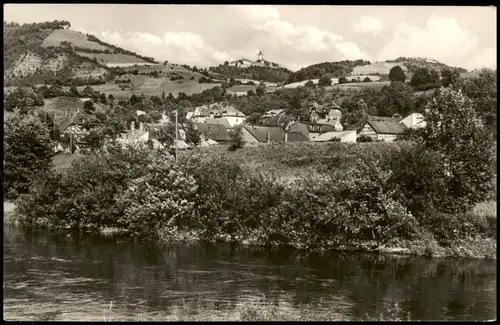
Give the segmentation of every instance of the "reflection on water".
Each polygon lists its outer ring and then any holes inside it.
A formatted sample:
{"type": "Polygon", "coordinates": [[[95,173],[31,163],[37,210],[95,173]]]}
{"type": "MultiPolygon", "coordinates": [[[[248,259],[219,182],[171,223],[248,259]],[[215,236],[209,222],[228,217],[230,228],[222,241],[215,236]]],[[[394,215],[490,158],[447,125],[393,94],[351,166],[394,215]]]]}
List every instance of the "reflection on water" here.
{"type": "Polygon", "coordinates": [[[40,319],[41,314],[47,319],[89,319],[102,320],[105,312],[112,307],[115,320],[128,319],[137,315],[164,312],[175,306],[202,303],[213,303],[214,308],[232,308],[258,298],[264,303],[272,304],[291,311],[301,304],[313,303],[326,310],[334,308],[344,315],[355,317],[381,314],[396,302],[402,312],[417,320],[467,319],[476,320],[496,318],[496,265],[495,261],[430,259],[346,253],[311,254],[305,255],[289,249],[271,250],[194,245],[165,246],[126,239],[56,235],[40,232],[26,231],[7,225],[4,231],[4,318],[40,319]]]}

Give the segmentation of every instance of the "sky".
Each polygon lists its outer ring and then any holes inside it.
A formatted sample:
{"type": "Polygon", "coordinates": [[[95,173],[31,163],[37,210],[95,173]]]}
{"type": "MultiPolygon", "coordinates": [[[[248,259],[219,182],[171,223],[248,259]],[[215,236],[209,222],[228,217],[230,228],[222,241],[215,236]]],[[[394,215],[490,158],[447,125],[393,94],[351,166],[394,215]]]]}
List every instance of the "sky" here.
{"type": "Polygon", "coordinates": [[[316,5],[143,5],[111,4],[6,4],[4,8],[4,21],[22,23],[59,20],[69,20],[72,29],[92,34],[104,41],[161,61],[207,67],[242,58],[256,60],[261,49],[265,59],[294,70],[316,63],[346,60],[364,59],[373,62],[396,58],[401,56],[430,58],[454,66],[459,66],[470,70],[484,67],[496,69],[496,7],[410,6],[338,6],[316,5]]]}

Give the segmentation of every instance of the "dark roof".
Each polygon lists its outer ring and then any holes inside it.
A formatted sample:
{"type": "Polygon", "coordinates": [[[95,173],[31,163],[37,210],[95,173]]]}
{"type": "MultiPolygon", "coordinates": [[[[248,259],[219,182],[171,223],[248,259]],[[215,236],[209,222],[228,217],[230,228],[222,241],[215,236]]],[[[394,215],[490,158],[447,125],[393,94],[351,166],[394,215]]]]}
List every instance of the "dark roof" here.
{"type": "Polygon", "coordinates": [[[355,129],[359,132],[365,125],[368,121],[388,122],[398,122],[402,119],[399,118],[387,117],[373,116],[369,115],[364,118],[360,119],[353,127],[353,129],[355,129]]]}
{"type": "Polygon", "coordinates": [[[288,132],[287,135],[287,142],[292,142],[307,141],[309,140],[307,136],[300,132],[288,132]]]}
{"type": "Polygon", "coordinates": [[[406,127],[403,123],[391,121],[378,121],[368,120],[367,123],[373,128],[376,133],[383,134],[399,134],[403,133],[406,128],[406,127]]]}
{"type": "Polygon", "coordinates": [[[309,134],[309,130],[306,124],[304,123],[299,122],[291,124],[288,130],[289,133],[301,133],[305,136],[307,137],[309,134]]]}
{"type": "Polygon", "coordinates": [[[309,123],[305,123],[309,132],[320,132],[318,133],[330,132],[335,131],[335,127],[333,125],[327,124],[309,123]]]}
{"type": "Polygon", "coordinates": [[[283,112],[275,116],[266,116],[262,117],[262,123],[267,126],[271,126],[275,127],[279,126],[280,127],[284,127],[290,122],[295,119],[291,116],[285,112],[283,112]]]}
{"type": "Polygon", "coordinates": [[[284,142],[284,132],[282,128],[278,127],[273,127],[253,126],[244,125],[243,127],[253,136],[260,142],[264,143],[267,142],[267,134],[269,133],[271,143],[272,142],[284,142]]]}
{"type": "Polygon", "coordinates": [[[80,118],[81,113],[78,110],[72,114],[68,115],[62,122],[60,125],[59,129],[60,133],[63,133],[70,125],[75,124],[79,124],[80,118]]]}
{"type": "Polygon", "coordinates": [[[202,116],[209,117],[212,113],[216,116],[223,116],[223,113],[225,113],[229,116],[245,117],[246,116],[232,105],[227,105],[221,102],[216,102],[218,103],[214,103],[197,107],[192,110],[193,114],[193,117],[202,116]]]}
{"type": "Polygon", "coordinates": [[[330,103],[333,108],[336,109],[341,109],[341,107],[335,102],[333,101],[330,103]]]}
{"type": "Polygon", "coordinates": [[[215,141],[230,141],[231,139],[228,132],[227,131],[225,126],[220,124],[210,124],[194,123],[194,124],[199,131],[206,137],[215,141]]]}
{"type": "Polygon", "coordinates": [[[226,128],[231,128],[231,126],[227,118],[223,117],[225,118],[216,118],[218,119],[207,118],[204,122],[204,124],[211,125],[220,125],[226,128]]]}
{"type": "Polygon", "coordinates": [[[389,117],[373,116],[369,115],[368,117],[367,115],[367,120],[372,121],[390,122],[398,122],[402,119],[400,118],[389,117]]]}

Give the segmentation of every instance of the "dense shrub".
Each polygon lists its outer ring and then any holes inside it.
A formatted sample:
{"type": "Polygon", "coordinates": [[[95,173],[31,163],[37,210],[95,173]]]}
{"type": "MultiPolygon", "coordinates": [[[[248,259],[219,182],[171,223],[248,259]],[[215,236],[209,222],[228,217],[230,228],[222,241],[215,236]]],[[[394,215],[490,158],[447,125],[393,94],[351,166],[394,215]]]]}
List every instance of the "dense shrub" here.
{"type": "Polygon", "coordinates": [[[443,246],[450,246],[455,241],[459,239],[481,236],[496,238],[496,217],[482,217],[469,213],[462,213],[450,214],[438,213],[431,216],[432,226],[428,227],[432,232],[439,244],[443,246]]]}
{"type": "Polygon", "coordinates": [[[4,190],[7,198],[15,198],[19,194],[27,192],[28,188],[36,174],[49,170],[52,166],[52,156],[53,156],[50,132],[43,120],[38,114],[21,114],[18,110],[13,113],[6,114],[4,124],[4,153],[5,151],[3,182],[4,190]]]}
{"type": "Polygon", "coordinates": [[[394,172],[391,178],[391,182],[393,189],[399,193],[399,199],[418,217],[421,222],[424,222],[425,217],[433,214],[441,208],[450,208],[454,201],[450,201],[448,188],[446,171],[439,159],[439,153],[430,150],[426,150],[421,146],[417,146],[404,151],[392,160],[390,169],[394,172]]]}
{"type": "Polygon", "coordinates": [[[357,142],[373,142],[373,141],[372,137],[366,135],[362,135],[357,138],[357,142]]]}
{"type": "Polygon", "coordinates": [[[120,197],[118,201],[125,211],[118,221],[119,225],[129,230],[132,234],[153,236],[158,234],[158,230],[185,228],[190,225],[192,221],[190,217],[193,211],[193,198],[196,188],[194,179],[180,171],[171,155],[164,152],[160,151],[154,153],[144,171],[144,175],[132,180],[127,184],[128,188],[120,197]]]}
{"type": "Polygon", "coordinates": [[[17,203],[20,223],[27,225],[57,228],[88,229],[95,230],[102,226],[116,226],[118,218],[124,213],[116,203],[116,195],[125,190],[129,180],[136,179],[143,175],[150,156],[147,148],[140,146],[123,148],[119,146],[109,145],[106,150],[91,152],[72,163],[71,167],[59,173],[52,171],[38,177],[30,188],[29,194],[20,198],[17,203]]]}
{"type": "Polygon", "coordinates": [[[418,223],[409,211],[399,202],[387,183],[390,177],[390,171],[384,170],[383,157],[370,155],[361,160],[347,172],[339,175],[319,178],[298,180],[290,185],[281,185],[268,175],[246,170],[232,160],[202,155],[190,156],[183,164],[187,173],[193,174],[198,185],[195,207],[197,214],[197,227],[202,228],[205,239],[213,239],[222,234],[231,238],[241,237],[248,238],[265,245],[289,245],[305,248],[319,248],[334,245],[340,246],[367,241],[385,242],[392,238],[411,239],[418,233],[418,223]]]}
{"type": "Polygon", "coordinates": [[[245,141],[242,132],[242,127],[240,126],[235,128],[229,132],[231,143],[228,149],[231,151],[234,151],[238,149],[243,147],[245,145],[245,141]]]}

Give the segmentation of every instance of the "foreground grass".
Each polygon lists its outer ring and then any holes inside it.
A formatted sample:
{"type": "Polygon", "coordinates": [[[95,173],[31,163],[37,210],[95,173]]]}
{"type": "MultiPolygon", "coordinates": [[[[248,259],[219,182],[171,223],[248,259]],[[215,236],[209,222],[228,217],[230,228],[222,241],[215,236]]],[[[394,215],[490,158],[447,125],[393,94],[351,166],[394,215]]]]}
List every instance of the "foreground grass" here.
{"type": "Polygon", "coordinates": [[[318,305],[311,304],[301,305],[297,308],[279,308],[278,306],[266,304],[264,300],[258,299],[244,304],[239,305],[234,308],[216,309],[212,304],[206,303],[205,304],[198,301],[193,304],[188,304],[184,302],[182,305],[171,308],[167,312],[163,312],[152,314],[139,314],[133,319],[126,319],[114,313],[112,304],[103,316],[104,321],[130,320],[139,321],[373,321],[390,320],[395,321],[410,320],[409,314],[403,312],[397,304],[389,305],[386,310],[375,315],[370,315],[366,314],[360,317],[356,317],[350,316],[335,307],[327,309],[322,308],[318,305]]]}
{"type": "Polygon", "coordinates": [[[351,316],[341,310],[335,310],[335,307],[327,309],[313,304],[301,305],[296,308],[280,308],[274,305],[265,304],[260,301],[256,301],[238,305],[234,308],[215,308],[213,304],[196,302],[192,304],[185,303],[169,309],[165,312],[151,312],[132,315],[126,312],[122,313],[120,306],[116,306],[111,302],[108,308],[99,317],[97,313],[76,315],[72,314],[63,314],[62,312],[36,313],[29,317],[8,313],[3,315],[6,320],[55,321],[103,321],[107,322],[126,321],[397,321],[410,320],[410,315],[402,311],[396,303],[385,310],[374,315],[365,315],[358,317],[351,316]]]}

